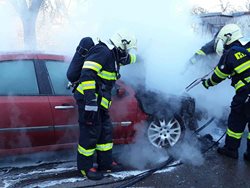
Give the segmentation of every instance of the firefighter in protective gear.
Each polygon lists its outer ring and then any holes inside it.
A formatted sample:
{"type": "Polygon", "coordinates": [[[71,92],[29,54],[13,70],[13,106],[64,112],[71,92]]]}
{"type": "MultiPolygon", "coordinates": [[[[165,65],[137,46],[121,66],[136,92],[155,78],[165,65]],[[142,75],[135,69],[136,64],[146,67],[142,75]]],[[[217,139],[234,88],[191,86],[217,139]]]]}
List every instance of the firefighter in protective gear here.
{"type": "MultiPolygon", "coordinates": [[[[241,138],[248,122],[248,129],[250,132],[250,119],[249,115],[250,105],[250,101],[249,97],[250,93],[250,53],[247,51],[250,51],[250,42],[243,46],[239,40],[243,37],[241,30],[239,26],[235,24],[228,24],[223,27],[218,34],[215,41],[215,49],[218,54],[223,54],[211,77],[208,79],[203,81],[203,86],[208,89],[210,87],[215,85],[219,83],[228,77],[232,78],[231,79],[231,84],[235,89],[236,93],[231,103],[231,111],[229,115],[228,122],[228,126],[226,134],[225,144],[223,147],[219,147],[217,151],[221,154],[233,158],[238,159],[238,149],[240,145],[241,138]]],[[[247,150],[244,154],[244,158],[250,162],[250,135],[248,132],[247,145],[247,150]]]]}
{"type": "Polygon", "coordinates": [[[74,96],[78,105],[80,134],[78,147],[77,150],[77,167],[81,174],[92,180],[98,180],[103,178],[103,172],[114,171],[117,166],[115,162],[112,161],[112,150],[113,146],[112,137],[112,125],[108,111],[111,104],[111,92],[116,80],[120,78],[119,67],[122,65],[132,64],[136,62],[136,55],[129,52],[128,50],[136,47],[136,38],[131,34],[123,32],[119,32],[114,35],[116,37],[111,37],[109,42],[112,44],[112,47],[107,43],[100,41],[90,49],[84,60],[79,80],[79,84],[74,93],[74,96]],[[93,167],[93,157],[96,152],[98,168],[97,169],[93,167]]]}
{"type": "Polygon", "coordinates": [[[202,60],[209,55],[213,55],[217,53],[216,52],[214,46],[215,40],[218,33],[219,32],[217,32],[212,40],[204,45],[204,46],[201,47],[201,49],[197,50],[194,55],[189,59],[191,60],[189,60],[191,64],[195,64],[200,60],[202,60]]]}

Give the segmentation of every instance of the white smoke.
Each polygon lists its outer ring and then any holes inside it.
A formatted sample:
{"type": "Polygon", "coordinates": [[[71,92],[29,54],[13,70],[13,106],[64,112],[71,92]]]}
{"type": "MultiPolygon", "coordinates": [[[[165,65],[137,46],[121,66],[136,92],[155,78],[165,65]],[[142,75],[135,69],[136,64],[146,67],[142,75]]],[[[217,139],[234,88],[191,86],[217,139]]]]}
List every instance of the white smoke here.
{"type": "MultiPolygon", "coordinates": [[[[39,28],[37,28],[37,35],[39,39],[38,48],[45,51],[59,52],[71,56],[73,55],[76,47],[82,37],[89,36],[96,38],[98,37],[105,42],[116,30],[123,29],[129,30],[137,36],[138,42],[138,51],[136,52],[140,58],[141,62],[133,65],[124,67],[121,71],[122,77],[127,83],[136,84],[143,82],[148,89],[155,90],[167,94],[183,95],[185,87],[195,79],[210,71],[208,67],[198,66],[186,67],[189,59],[204,43],[208,42],[207,37],[194,32],[191,26],[196,20],[190,15],[191,5],[185,0],[181,0],[177,1],[173,0],[160,0],[156,1],[150,0],[145,1],[141,0],[128,0],[124,1],[118,0],[90,0],[88,1],[71,1],[67,21],[60,25],[49,23],[40,24],[39,28]]],[[[200,84],[187,93],[196,99],[196,104],[207,109],[211,115],[219,116],[229,104],[234,91],[229,86],[229,82],[225,82],[217,86],[206,91],[200,84]]],[[[13,50],[13,46],[22,48],[19,41],[20,21],[16,16],[12,7],[0,1],[0,15],[1,25],[5,27],[1,31],[1,42],[5,45],[0,45],[2,51],[6,49],[13,50]]]]}
{"type": "Polygon", "coordinates": [[[3,51],[11,51],[15,50],[20,49],[24,46],[23,45],[21,42],[20,37],[22,37],[22,30],[20,26],[21,24],[21,22],[14,8],[9,2],[1,1],[0,2],[0,25],[1,23],[0,38],[1,43],[0,46],[0,52],[3,51]]]}

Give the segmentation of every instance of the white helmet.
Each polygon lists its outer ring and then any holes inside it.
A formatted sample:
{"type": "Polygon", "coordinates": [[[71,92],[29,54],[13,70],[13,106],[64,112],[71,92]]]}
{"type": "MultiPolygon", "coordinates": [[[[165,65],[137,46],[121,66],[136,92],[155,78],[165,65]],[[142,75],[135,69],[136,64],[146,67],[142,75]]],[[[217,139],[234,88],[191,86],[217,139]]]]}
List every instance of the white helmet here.
{"type": "Polygon", "coordinates": [[[218,55],[222,55],[224,50],[224,46],[227,45],[228,45],[238,40],[243,37],[241,30],[239,26],[235,24],[228,24],[223,27],[222,27],[217,36],[215,40],[215,51],[216,51],[218,55]]]}
{"type": "Polygon", "coordinates": [[[137,47],[137,41],[135,36],[125,31],[118,31],[120,32],[116,32],[110,39],[111,44],[118,48],[122,49],[123,50],[136,49],[137,47]]]}

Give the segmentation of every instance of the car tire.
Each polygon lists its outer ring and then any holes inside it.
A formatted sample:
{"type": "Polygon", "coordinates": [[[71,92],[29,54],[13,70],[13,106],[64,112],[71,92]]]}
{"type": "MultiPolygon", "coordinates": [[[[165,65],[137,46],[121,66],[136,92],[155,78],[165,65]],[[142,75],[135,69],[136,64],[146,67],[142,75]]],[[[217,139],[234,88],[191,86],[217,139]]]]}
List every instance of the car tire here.
{"type": "Polygon", "coordinates": [[[185,132],[185,128],[184,123],[182,119],[179,115],[175,115],[170,118],[165,117],[167,116],[160,117],[156,117],[158,116],[153,117],[148,121],[147,136],[148,139],[151,144],[156,147],[161,148],[168,148],[172,147],[177,143],[178,143],[183,139],[185,132]]]}

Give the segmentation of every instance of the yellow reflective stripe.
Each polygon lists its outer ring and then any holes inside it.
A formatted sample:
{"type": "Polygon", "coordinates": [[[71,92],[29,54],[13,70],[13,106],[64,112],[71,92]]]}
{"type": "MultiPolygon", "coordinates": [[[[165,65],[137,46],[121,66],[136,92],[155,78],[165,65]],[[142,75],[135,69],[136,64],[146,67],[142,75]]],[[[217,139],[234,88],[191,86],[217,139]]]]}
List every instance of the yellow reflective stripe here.
{"type": "Polygon", "coordinates": [[[82,83],[78,85],[83,89],[81,90],[84,90],[95,89],[96,87],[94,79],[93,81],[85,81],[81,82],[82,83]]]}
{"type": "Polygon", "coordinates": [[[90,156],[94,154],[95,150],[96,149],[86,149],[82,147],[78,144],[78,152],[83,155],[86,156],[90,156]]]}
{"type": "Polygon", "coordinates": [[[214,82],[211,77],[210,80],[213,86],[219,84],[215,82],[214,82]]]}
{"type": "Polygon", "coordinates": [[[113,143],[107,143],[105,144],[97,144],[96,146],[96,150],[103,151],[107,151],[112,149],[113,147],[113,143]]]}
{"type": "Polygon", "coordinates": [[[100,72],[99,71],[98,76],[101,77],[102,79],[111,80],[117,80],[116,73],[114,72],[109,72],[104,70],[100,72]]]}
{"type": "Polygon", "coordinates": [[[205,81],[205,86],[207,87],[211,86],[208,84],[208,80],[205,81]]]}
{"type": "Polygon", "coordinates": [[[240,88],[246,85],[244,84],[241,80],[237,82],[234,86],[236,91],[240,88]]]}
{"type": "Polygon", "coordinates": [[[214,72],[219,78],[223,79],[228,78],[226,77],[230,75],[228,74],[226,74],[222,72],[221,71],[217,66],[214,71],[214,72]]]}
{"type": "Polygon", "coordinates": [[[250,82],[250,76],[244,79],[246,82],[250,82]]]}
{"type": "Polygon", "coordinates": [[[91,81],[84,81],[79,84],[77,88],[77,92],[78,91],[82,94],[84,94],[84,90],[96,89],[94,88],[96,88],[95,83],[95,81],[93,80],[91,81]]]}
{"type": "Polygon", "coordinates": [[[84,176],[86,176],[86,172],[84,170],[80,170],[81,174],[84,176]]]}
{"type": "Polygon", "coordinates": [[[227,135],[236,139],[240,139],[242,137],[243,133],[238,133],[234,132],[229,129],[227,129],[227,135]]]}
{"type": "Polygon", "coordinates": [[[97,71],[95,72],[99,72],[102,68],[102,65],[99,64],[95,62],[91,61],[85,61],[83,65],[82,69],[91,69],[97,71]]]}
{"type": "Polygon", "coordinates": [[[248,137],[247,137],[250,141],[250,133],[248,133],[248,137]]]}
{"type": "Polygon", "coordinates": [[[84,95],[84,91],[78,86],[76,90],[82,94],[84,95]]]}
{"type": "Polygon", "coordinates": [[[201,49],[197,51],[196,54],[202,55],[206,55],[201,49]]]}
{"type": "Polygon", "coordinates": [[[110,101],[103,97],[102,96],[101,102],[101,106],[102,106],[107,109],[108,109],[111,103],[110,101]]]}
{"type": "MultiPolygon", "coordinates": [[[[240,79],[234,86],[236,91],[240,88],[244,86],[245,86],[245,82],[244,84],[240,79]]],[[[250,81],[250,76],[246,78],[243,79],[247,82],[248,84],[250,81]]]]}
{"type": "Polygon", "coordinates": [[[136,55],[134,54],[130,54],[130,64],[132,64],[136,62],[136,55]]]}
{"type": "Polygon", "coordinates": [[[246,62],[234,68],[234,69],[237,73],[241,73],[246,70],[250,68],[250,60],[246,62]]]}

